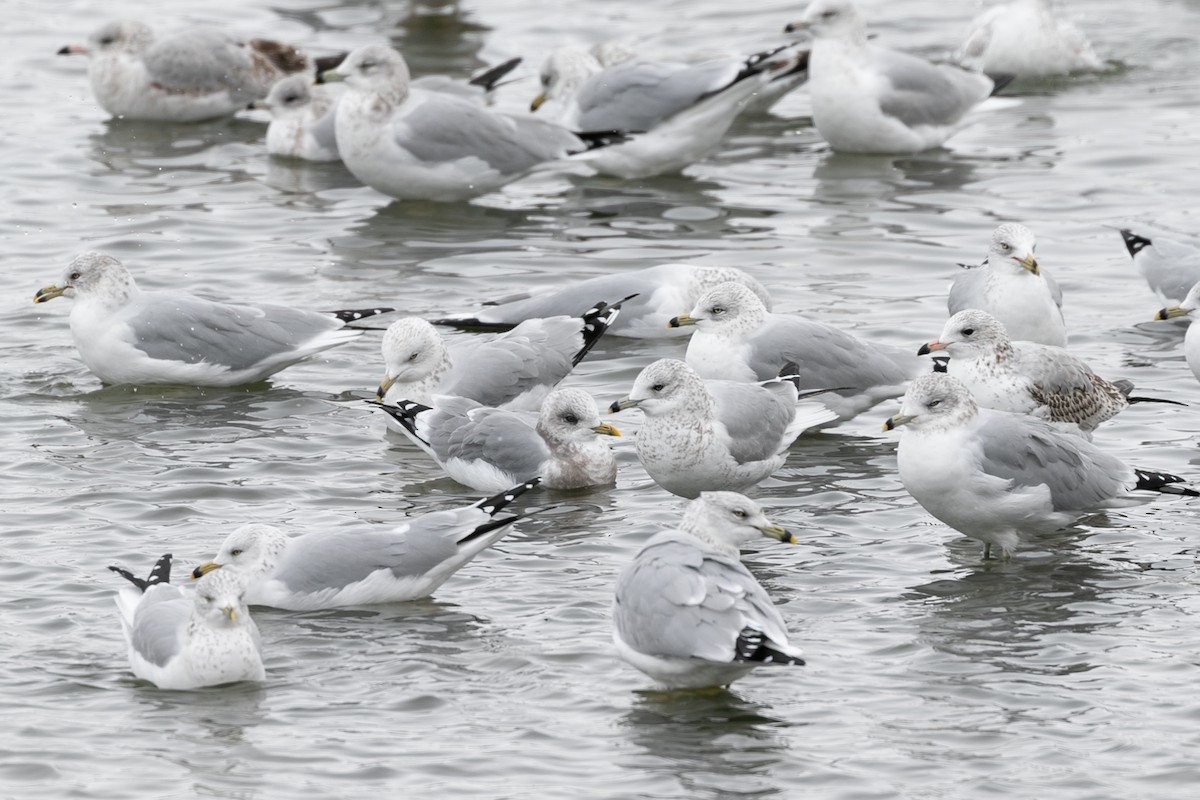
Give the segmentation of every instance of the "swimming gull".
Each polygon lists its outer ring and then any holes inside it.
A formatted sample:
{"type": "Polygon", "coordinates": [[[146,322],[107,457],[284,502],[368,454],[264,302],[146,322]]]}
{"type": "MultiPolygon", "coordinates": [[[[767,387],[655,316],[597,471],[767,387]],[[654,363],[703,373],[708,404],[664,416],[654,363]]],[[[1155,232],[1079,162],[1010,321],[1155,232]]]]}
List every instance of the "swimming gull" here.
{"type": "Polygon", "coordinates": [[[866,342],[838,328],[795,315],[770,313],[755,294],[739,284],[725,283],[704,293],[689,312],[669,319],[670,327],[695,326],[696,330],[687,346],[686,361],[702,377],[745,381],[764,380],[777,375],[786,362],[795,362],[798,366],[801,389],[833,389],[818,399],[835,412],[837,421],[848,419],[884,400],[900,396],[909,380],[928,368],[909,350],[866,342]]]}
{"type": "Polygon", "coordinates": [[[215,558],[194,568],[192,577],[200,577],[214,571],[239,573],[247,582],[246,599],[249,604],[294,610],[311,610],[408,601],[429,596],[461,567],[505,535],[510,524],[528,515],[497,515],[510,503],[538,483],[536,479],[465,507],[431,512],[410,518],[398,527],[382,531],[374,529],[316,531],[292,538],[274,525],[246,524],[228,535],[215,558]]]}
{"type": "Polygon", "coordinates": [[[997,227],[993,233],[986,258],[979,266],[961,265],[966,269],[955,278],[949,291],[948,308],[951,315],[967,309],[982,309],[999,320],[1013,339],[1061,347],[1066,345],[1067,338],[1062,309],[1062,292],[1056,283],[1042,270],[1035,257],[1036,239],[1027,227],[1015,223],[1006,223],[997,227]]]}
{"type": "Polygon", "coordinates": [[[606,335],[639,338],[683,337],[692,333],[692,329],[666,327],[662,321],[682,308],[691,308],[706,290],[730,280],[745,285],[770,309],[771,300],[767,290],[752,276],[739,268],[700,266],[682,263],[670,263],[638,270],[612,272],[576,282],[562,288],[507,296],[488,303],[476,311],[438,319],[436,323],[472,327],[512,327],[528,319],[558,315],[581,316],[594,304],[596,298],[636,295],[622,304],[620,316],[610,321],[606,335]]]}
{"type": "Polygon", "coordinates": [[[795,544],[795,537],[782,527],[769,521],[755,502],[735,492],[705,492],[688,504],[678,528],[658,533],[650,539],[619,576],[613,603],[613,642],[621,658],[668,688],[696,688],[726,686],[759,665],[804,665],[800,650],[789,643],[785,622],[766,591],[739,560],[738,546],[760,536],[795,544]]]}
{"type": "Polygon", "coordinates": [[[1065,433],[1045,421],[1027,415],[979,408],[964,385],[951,375],[937,373],[920,376],[910,386],[899,413],[885,423],[885,429],[905,428],[898,447],[899,475],[906,490],[933,516],[968,536],[984,542],[984,558],[989,558],[994,544],[1007,559],[1024,535],[1050,532],[1071,525],[1090,512],[1145,502],[1134,492],[1145,491],[1192,496],[1200,493],[1175,485],[1185,480],[1175,475],[1135,469],[1078,436],[1065,433]]]}
{"type": "Polygon", "coordinates": [[[919,354],[944,353],[950,356],[946,371],[967,386],[977,404],[987,408],[1029,414],[1048,421],[1062,424],[1089,437],[1098,425],[1136,402],[1171,402],[1130,396],[1133,386],[1128,380],[1110,381],[1095,374],[1087,363],[1063,349],[1031,342],[1010,340],[1004,326],[987,312],[973,309],[957,313],[946,323],[938,339],[921,346],[919,354]]]}
{"type": "Polygon", "coordinates": [[[118,567],[109,567],[132,583],[118,593],[116,600],[127,644],[129,661],[134,675],[162,689],[184,690],[243,681],[262,681],[265,677],[258,632],[244,601],[245,577],[232,573],[210,575],[197,582],[193,592],[168,583],[172,556],[168,554],[160,558],[148,579],[143,580],[118,567]]]}
{"type": "Polygon", "coordinates": [[[552,489],[576,489],[611,483],[615,480],[616,465],[612,450],[602,436],[619,436],[619,430],[599,419],[596,402],[583,390],[559,388],[547,395],[539,412],[505,410],[485,406],[466,398],[437,395],[432,407],[404,400],[380,407],[400,424],[404,433],[457,481],[479,491],[491,492],[539,476],[544,487],[552,489]]]}
{"type": "Polygon", "coordinates": [[[1016,0],[991,6],[977,16],[956,55],[956,60],[965,66],[993,75],[1011,75],[1017,78],[1038,78],[1099,69],[1103,66],[1083,32],[1072,23],[1055,18],[1050,0],[1016,0]]]}
{"type": "Polygon", "coordinates": [[[114,258],[94,251],[77,256],[66,269],[61,283],[44,287],[35,294],[34,303],[43,303],[62,295],[77,299],[70,316],[71,333],[84,364],[106,384],[177,384],[201,386],[233,386],[254,383],[314,354],[352,340],[363,333],[347,325],[370,316],[395,310],[388,308],[316,312],[268,304],[236,304],[213,301],[178,291],[140,291],[128,270],[114,258]]]}
{"type": "Polygon", "coordinates": [[[1194,285],[1200,281],[1200,249],[1192,245],[1157,236],[1153,239],[1134,233],[1128,229],[1119,229],[1134,265],[1154,291],[1166,300],[1178,302],[1184,299],[1194,285]]]}
{"type": "MultiPolygon", "coordinates": [[[[1162,320],[1191,315],[1193,311],[1200,307],[1200,283],[1196,283],[1189,291],[1183,301],[1176,305],[1166,307],[1157,312],[1154,318],[1158,320],[1162,320]]],[[[1193,320],[1189,325],[1185,336],[1184,347],[1185,358],[1189,367],[1195,376],[1200,380],[1200,326],[1193,320]]]]}
{"type": "Polygon", "coordinates": [[[536,410],[550,390],[580,362],[605,333],[609,324],[618,317],[623,301],[612,304],[596,302],[581,317],[558,316],[528,320],[496,338],[461,336],[448,343],[432,324],[417,317],[395,321],[385,332],[381,347],[386,367],[376,395],[377,400],[409,400],[428,405],[436,394],[466,397],[484,405],[536,410]]]}
{"type": "Polygon", "coordinates": [[[528,173],[536,167],[624,139],[619,133],[577,134],[547,121],[498,113],[469,100],[412,86],[407,65],[399,52],[382,45],[366,45],[352,52],[338,68],[324,73],[326,81],[344,80],[351,89],[340,103],[336,117],[337,140],[344,164],[360,181],[393,198],[453,201],[475,197],[492,191],[528,173]]]}
{"type": "Polygon", "coordinates": [[[808,83],[814,122],[819,133],[835,151],[862,153],[912,153],[940,146],[959,128],[966,114],[992,94],[1004,82],[951,65],[935,65],[918,57],[869,43],[861,17],[851,0],[816,0],[808,6],[800,21],[787,26],[787,31],[810,31],[814,39],[808,65],[808,83]]]}
{"type": "Polygon", "coordinates": [[[788,447],[805,430],[837,418],[835,413],[819,403],[797,404],[798,395],[795,364],[787,364],[781,378],[759,383],[718,380],[705,381],[685,363],[672,359],[659,359],[640,371],[628,396],[612,403],[609,409],[612,413],[637,406],[646,416],[635,438],[637,454],[650,477],[667,491],[690,498],[711,490],[743,490],[769,477],[784,464],[788,447]]]}
{"type": "Polygon", "coordinates": [[[286,75],[297,73],[312,75],[336,65],[342,56],[313,59],[288,44],[262,39],[242,40],[214,28],[197,26],[161,37],[143,23],[131,20],[107,22],[89,36],[87,46],[68,45],[57,51],[61,55],[88,55],[89,77],[96,100],[111,116],[129,119],[191,122],[231,115],[253,101],[265,97],[273,84],[286,75]]]}

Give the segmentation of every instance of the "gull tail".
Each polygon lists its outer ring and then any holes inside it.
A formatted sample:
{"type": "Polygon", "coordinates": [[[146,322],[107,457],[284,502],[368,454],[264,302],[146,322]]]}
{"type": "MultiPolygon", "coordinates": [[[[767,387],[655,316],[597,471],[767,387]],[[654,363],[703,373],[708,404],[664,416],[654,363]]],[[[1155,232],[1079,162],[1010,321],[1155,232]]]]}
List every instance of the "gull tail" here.
{"type": "Polygon", "coordinates": [[[107,567],[112,571],[129,581],[143,593],[151,586],[160,583],[169,583],[173,554],[166,554],[160,557],[150,572],[147,579],[138,578],[126,569],[116,566],[107,567]]]}
{"type": "Polygon", "coordinates": [[[516,68],[522,61],[522,57],[515,57],[504,62],[484,70],[470,79],[467,83],[480,87],[489,92],[495,89],[501,80],[516,68]]]}
{"type": "Polygon", "coordinates": [[[747,626],[740,632],[735,644],[735,652],[734,661],[741,662],[752,662],[770,664],[805,665],[805,660],[799,655],[798,651],[786,652],[768,639],[762,632],[751,627],[747,626]]]}
{"type": "Polygon", "coordinates": [[[1137,480],[1134,490],[1144,490],[1177,495],[1200,497],[1200,493],[1190,488],[1174,485],[1186,481],[1182,477],[1167,473],[1134,469],[1137,480]]]}
{"type": "Polygon", "coordinates": [[[479,526],[466,536],[457,542],[461,545],[500,528],[532,515],[535,511],[497,518],[496,514],[505,508],[517,498],[539,485],[542,479],[537,476],[522,484],[515,486],[496,495],[479,501],[473,505],[493,517],[490,521],[479,526]]]}
{"type": "Polygon", "coordinates": [[[577,366],[600,339],[616,319],[623,303],[637,297],[637,293],[626,297],[610,305],[605,302],[600,302],[583,314],[582,319],[584,324],[582,332],[583,346],[577,351],[572,360],[572,367],[577,366]]]}
{"type": "Polygon", "coordinates": [[[1118,229],[1123,239],[1125,245],[1131,257],[1135,257],[1139,253],[1145,248],[1152,245],[1152,240],[1134,233],[1128,229],[1118,229]]]}

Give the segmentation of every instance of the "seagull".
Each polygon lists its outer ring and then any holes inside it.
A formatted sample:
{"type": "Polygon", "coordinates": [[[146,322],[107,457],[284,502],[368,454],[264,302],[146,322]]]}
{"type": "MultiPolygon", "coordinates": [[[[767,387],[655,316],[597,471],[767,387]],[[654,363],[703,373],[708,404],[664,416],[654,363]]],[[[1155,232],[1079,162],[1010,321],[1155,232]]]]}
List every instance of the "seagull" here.
{"type": "Polygon", "coordinates": [[[1035,257],[1036,239],[1027,227],[1014,223],[1006,223],[997,227],[992,236],[987,257],[979,266],[962,265],[966,270],[955,278],[949,291],[948,310],[951,315],[967,309],[982,309],[999,320],[1012,338],[1065,348],[1067,339],[1062,310],[1062,292],[1058,285],[1043,272],[1035,257]]]}
{"type": "Polygon", "coordinates": [[[814,123],[819,133],[835,151],[857,153],[911,153],[941,146],[960,126],[965,115],[1012,78],[998,80],[951,65],[934,65],[924,59],[869,43],[861,17],[851,0],[816,0],[808,6],[801,20],[787,26],[786,32],[810,31],[814,39],[808,65],[810,91],[814,123]]]}
{"type": "Polygon", "coordinates": [[[1145,502],[1134,492],[1145,491],[1199,497],[1198,491],[1176,485],[1185,479],[1171,474],[1134,469],[1080,437],[1063,432],[1051,424],[1028,415],[979,408],[965,385],[951,375],[933,372],[913,380],[899,412],[884,424],[885,431],[904,426],[898,449],[899,476],[906,490],[933,516],[962,533],[984,543],[984,559],[990,558],[993,544],[1008,558],[1023,536],[1054,531],[1071,525],[1090,512],[1145,502]]]}
{"type": "Polygon", "coordinates": [[[646,416],[635,440],[638,456],[650,477],[669,492],[692,499],[705,490],[747,489],[767,478],[784,464],[788,447],[803,431],[837,418],[835,413],[819,403],[796,404],[799,396],[794,364],[786,365],[779,378],[761,383],[715,380],[705,381],[684,362],[663,358],[645,367],[637,377],[629,395],[610,404],[611,414],[637,406],[646,416]]]}
{"type": "Polygon", "coordinates": [[[160,37],[144,23],[128,20],[108,22],[89,36],[87,45],[66,45],[57,54],[89,56],[89,77],[96,100],[112,116],[128,119],[185,122],[192,122],[228,116],[265,97],[273,84],[287,75],[301,73],[312,75],[336,65],[342,55],[313,59],[288,44],[262,39],[241,40],[215,28],[200,26],[160,37]]]}
{"type": "Polygon", "coordinates": [[[1113,382],[1096,375],[1086,363],[1064,349],[1031,342],[1010,340],[1004,326],[994,317],[984,311],[974,309],[958,312],[947,322],[938,339],[921,346],[918,355],[940,352],[950,356],[946,371],[966,385],[977,404],[983,407],[1033,415],[1089,437],[1098,425],[1136,402],[1172,402],[1130,396],[1134,384],[1126,380],[1113,382]]]}
{"type": "Polygon", "coordinates": [[[230,573],[206,576],[189,592],[169,583],[172,556],[168,554],[159,559],[147,580],[140,579],[120,567],[109,567],[132,583],[119,592],[116,599],[127,644],[131,669],[136,676],[162,689],[184,690],[244,681],[262,681],[265,677],[258,632],[244,601],[245,582],[242,576],[230,573]]]}
{"type": "Polygon", "coordinates": [[[579,389],[556,389],[546,396],[539,413],[492,408],[463,397],[437,396],[432,407],[408,401],[379,406],[400,424],[404,433],[457,481],[476,490],[489,492],[540,476],[543,486],[550,489],[577,489],[613,483],[617,468],[611,448],[601,436],[620,436],[618,429],[600,420],[593,397],[579,389]]]}
{"type": "MultiPolygon", "coordinates": [[[[1200,281],[1188,291],[1183,301],[1176,305],[1165,307],[1157,312],[1154,319],[1162,320],[1191,315],[1193,311],[1200,307],[1200,281]]],[[[1193,321],[1189,325],[1185,336],[1184,347],[1185,358],[1189,367],[1195,376],[1200,380],[1200,326],[1193,321]]]]}
{"type": "Polygon", "coordinates": [[[361,605],[402,602],[427,597],[470,560],[504,536],[510,524],[527,515],[497,516],[500,511],[539,482],[535,479],[496,495],[462,508],[431,512],[411,518],[393,530],[321,531],[293,537],[272,525],[248,524],[228,535],[215,558],[196,567],[191,576],[198,579],[214,571],[237,573],[246,583],[246,601],[252,605],[294,610],[317,610],[361,605]]]}
{"type": "Polygon", "coordinates": [[[956,62],[989,75],[1010,75],[1016,78],[1039,78],[1100,69],[1102,64],[1084,33],[1072,23],[1054,18],[1051,0],[1017,0],[988,7],[975,20],[956,56],[956,62]]]}
{"type": "Polygon", "coordinates": [[[1180,302],[1200,279],[1200,248],[1180,242],[1157,236],[1152,240],[1127,229],[1119,229],[1134,264],[1150,286],[1152,290],[1168,301],[1180,302]]]}
{"type": "Polygon", "coordinates": [[[352,52],[337,68],[323,73],[325,81],[345,81],[350,90],[339,105],[336,120],[336,135],[343,161],[354,176],[376,190],[399,199],[458,201],[485,194],[521,177],[537,167],[625,139],[623,135],[611,132],[578,134],[546,121],[495,112],[474,102],[441,92],[413,87],[406,62],[397,51],[382,45],[366,45],[352,52]]]}
{"type": "Polygon", "coordinates": [[[727,283],[712,288],[698,299],[690,312],[672,317],[667,324],[673,328],[696,326],[686,352],[687,364],[703,378],[755,381],[773,378],[788,361],[798,364],[801,389],[832,389],[819,400],[835,412],[837,421],[846,420],[886,399],[901,396],[908,381],[925,368],[909,350],[868,343],[840,329],[795,315],[770,313],[758,297],[741,284],[727,283]]]}
{"type": "Polygon", "coordinates": [[[739,546],[759,536],[794,544],[796,538],[784,528],[768,520],[754,501],[731,491],[704,492],[689,503],[677,528],[654,535],[619,576],[613,603],[613,640],[619,657],[668,688],[699,688],[728,685],[759,665],[805,665],[801,651],[789,643],[785,622],[765,590],[739,560],[739,546]]]}
{"type": "Polygon", "coordinates": [[[593,304],[596,297],[632,296],[623,302],[619,317],[610,320],[606,335],[634,338],[678,338],[692,334],[692,329],[664,326],[661,321],[680,308],[691,308],[706,290],[728,281],[741,283],[757,295],[768,310],[772,304],[769,293],[755,278],[739,268],[699,266],[683,263],[670,263],[638,270],[613,272],[586,279],[561,288],[508,296],[486,304],[479,310],[436,320],[436,324],[476,327],[509,328],[529,319],[559,315],[582,316],[593,304]]]}
{"type": "Polygon", "coordinates": [[[35,294],[34,303],[43,303],[63,295],[77,299],[70,316],[71,332],[83,363],[107,384],[175,384],[224,387],[256,383],[290,365],[360,336],[362,331],[347,326],[354,321],[395,310],[388,308],[316,312],[269,304],[235,304],[218,302],[177,291],[140,291],[129,271],[115,258],[95,251],[77,255],[66,269],[61,283],[44,287],[35,294]]]}
{"type": "Polygon", "coordinates": [[[597,302],[579,317],[559,316],[527,320],[512,330],[495,338],[461,337],[449,344],[431,323],[419,318],[406,318],[391,324],[383,336],[382,349],[386,369],[376,394],[376,400],[408,400],[428,405],[437,394],[465,397],[488,406],[537,410],[550,390],[572,370],[597,343],[618,314],[624,301],[612,304],[597,302]]]}

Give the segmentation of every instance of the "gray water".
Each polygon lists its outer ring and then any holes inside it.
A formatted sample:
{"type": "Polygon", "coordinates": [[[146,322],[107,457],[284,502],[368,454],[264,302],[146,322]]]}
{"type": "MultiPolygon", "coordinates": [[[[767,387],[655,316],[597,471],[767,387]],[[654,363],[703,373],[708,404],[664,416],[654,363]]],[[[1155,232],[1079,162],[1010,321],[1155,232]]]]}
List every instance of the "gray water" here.
{"type": "MultiPolygon", "coordinates": [[[[624,440],[616,488],[534,498],[547,509],[461,571],[429,601],[315,613],[255,611],[265,643],[267,682],[191,692],[161,692],[131,676],[112,598],[121,581],[104,568],[118,562],[143,573],[165,551],[187,565],[209,557],[230,529],[248,520],[282,523],[293,533],[397,524],[411,513],[461,505],[473,499],[361,403],[382,375],[377,333],[279,374],[270,384],[235,390],[105,388],[81,366],[67,330],[68,300],[35,307],[30,299],[81,249],[104,249],[125,261],[143,285],[325,309],[390,304],[416,315],[440,315],[524,288],[676,260],[747,268],[774,291],[777,306],[911,348],[939,333],[955,262],[978,262],[996,223],[1021,220],[1039,234],[1039,260],[1063,284],[1072,347],[1100,371],[1193,407],[1135,407],[1104,427],[1096,441],[1138,465],[1200,477],[1194,444],[1200,389],[1181,357],[1181,326],[1148,322],[1160,303],[1133,270],[1113,224],[1186,237],[1196,233],[1200,5],[1182,0],[1067,2],[1111,66],[1104,74],[1024,87],[1019,107],[983,117],[941,150],[903,158],[832,156],[812,129],[802,90],[767,115],[739,123],[719,154],[678,176],[631,182],[577,176],[533,178],[466,205],[398,204],[360,186],[341,168],[269,161],[259,117],[183,127],[110,121],[91,101],[83,61],[52,55],[108,18],[147,13],[132,1],[9,4],[0,39],[7,53],[0,230],[6,354],[0,369],[3,516],[0,795],[17,798],[284,797],[729,798],[1194,797],[1199,779],[1197,503],[1172,499],[1095,517],[1077,529],[1036,542],[1009,563],[981,563],[979,546],[928,517],[898,485],[894,439],[878,430],[894,403],[794,445],[787,467],[754,492],[771,515],[799,533],[798,547],[764,546],[747,557],[810,659],[807,668],[758,670],[722,694],[663,694],[613,655],[607,614],[615,575],[651,534],[677,518],[682,502],[651,485],[624,440]]],[[[202,19],[331,51],[389,38],[421,73],[461,74],[519,53],[530,59],[499,105],[519,112],[536,91],[536,68],[547,49],[568,40],[641,35],[659,53],[769,45],[801,6],[777,0],[740,6],[705,0],[407,4],[187,0],[149,18],[164,27],[202,19]]],[[[939,57],[958,41],[975,4],[923,0],[868,5],[872,26],[887,43],[939,57]]],[[[625,394],[640,367],[682,344],[604,340],[570,379],[605,403],[625,394]]]]}

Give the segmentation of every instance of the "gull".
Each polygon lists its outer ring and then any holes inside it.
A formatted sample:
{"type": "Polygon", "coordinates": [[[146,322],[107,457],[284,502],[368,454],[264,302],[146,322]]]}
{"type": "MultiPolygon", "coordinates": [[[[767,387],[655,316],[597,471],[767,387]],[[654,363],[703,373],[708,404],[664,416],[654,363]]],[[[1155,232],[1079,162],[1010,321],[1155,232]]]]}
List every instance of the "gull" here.
{"type": "Polygon", "coordinates": [[[161,557],[147,580],[141,580],[120,567],[109,567],[133,584],[122,589],[116,599],[127,644],[131,669],[136,676],[162,689],[184,690],[243,681],[262,681],[265,677],[258,632],[244,601],[245,583],[243,576],[230,573],[205,576],[190,593],[169,582],[172,555],[161,557]]]}
{"type": "Polygon", "coordinates": [[[801,389],[832,389],[819,400],[835,412],[837,421],[846,420],[886,399],[901,396],[908,381],[925,368],[911,351],[884,345],[870,344],[834,327],[798,316],[770,313],[757,296],[740,284],[724,283],[702,295],[688,313],[672,317],[667,324],[673,328],[696,326],[686,352],[686,363],[703,378],[755,381],[774,377],[788,361],[798,364],[801,389]]]}
{"type": "Polygon", "coordinates": [[[997,227],[992,236],[987,257],[979,266],[962,265],[966,270],[955,278],[949,291],[948,308],[951,315],[967,309],[978,309],[986,311],[999,320],[1012,338],[1064,348],[1067,339],[1062,310],[1062,292],[1056,283],[1042,271],[1035,257],[1036,240],[1033,233],[1022,224],[1006,223],[997,227]]]}
{"type": "Polygon", "coordinates": [[[807,53],[795,54],[787,47],[779,47],[746,57],[723,56],[698,60],[628,60],[605,68],[592,52],[575,46],[554,50],[541,70],[542,92],[532,101],[531,110],[536,111],[548,102],[559,111],[554,120],[572,130],[615,130],[640,134],[627,141],[608,148],[589,159],[588,165],[600,172],[629,179],[679,171],[714,152],[737,116],[756,96],[766,93],[772,102],[806,79],[807,53]]]}
{"type": "Polygon", "coordinates": [[[1012,78],[998,80],[951,65],[934,65],[924,59],[869,43],[857,8],[848,0],[816,0],[808,6],[801,20],[787,26],[786,31],[810,31],[814,39],[808,65],[813,120],[819,133],[835,151],[858,153],[911,153],[941,146],[960,126],[965,115],[1012,78]]]}
{"type": "Polygon", "coordinates": [[[319,531],[292,538],[274,525],[246,524],[227,536],[215,558],[196,567],[191,574],[195,579],[214,571],[237,573],[246,583],[246,600],[248,604],[294,610],[317,610],[359,605],[404,602],[429,596],[455,572],[506,534],[509,525],[527,515],[496,515],[513,501],[538,483],[536,479],[466,507],[432,512],[410,518],[403,524],[391,530],[319,531]]]}
{"type": "MultiPolygon", "coordinates": [[[[1183,301],[1176,305],[1165,307],[1157,312],[1154,319],[1163,320],[1184,316],[1188,316],[1200,306],[1200,283],[1196,283],[1188,292],[1183,301]]],[[[1200,380],[1200,326],[1191,321],[1187,329],[1184,344],[1184,351],[1187,364],[1195,376],[1200,380]]]]}
{"type": "Polygon", "coordinates": [[[633,296],[622,304],[620,316],[610,321],[606,335],[634,338],[682,337],[692,333],[691,329],[665,327],[661,321],[681,308],[691,308],[703,293],[714,286],[729,281],[741,283],[751,290],[770,309],[771,300],[767,290],[752,276],[739,268],[698,266],[684,263],[670,263],[638,270],[612,272],[583,280],[562,288],[508,296],[486,304],[477,311],[438,319],[435,323],[468,327],[511,327],[529,319],[559,315],[582,316],[593,304],[596,297],[633,296]]]}
{"type": "Polygon", "coordinates": [[[77,299],[70,316],[71,333],[84,364],[106,384],[179,384],[201,386],[235,386],[258,382],[288,366],[360,336],[363,331],[348,327],[348,323],[395,309],[386,308],[317,312],[267,304],[236,304],[213,301],[178,291],[140,291],[128,270],[115,258],[94,251],[76,256],[64,272],[62,283],[44,287],[35,294],[34,303],[42,303],[63,295],[77,299]]]}
{"type": "Polygon", "coordinates": [[[1134,384],[1126,380],[1110,381],[1095,374],[1085,362],[1061,348],[1031,342],[1010,340],[1004,326],[987,312],[972,309],[955,314],[945,325],[938,339],[921,346],[918,355],[942,352],[950,356],[946,371],[966,385],[976,403],[983,407],[1032,415],[1050,422],[1061,423],[1089,437],[1098,425],[1136,402],[1172,402],[1130,396],[1134,384]]]}
{"type": "Polygon", "coordinates": [[[1132,260],[1153,291],[1168,301],[1180,302],[1200,279],[1200,248],[1191,245],[1157,236],[1153,240],[1126,229],[1119,229],[1132,260]]]}
{"type": "Polygon", "coordinates": [[[1071,525],[1090,512],[1133,505],[1146,501],[1134,492],[1145,491],[1200,497],[1196,491],[1178,486],[1183,477],[1133,468],[1078,436],[1065,433],[1045,421],[1027,415],[979,408],[965,385],[951,375],[936,373],[918,377],[910,386],[899,413],[885,422],[884,429],[905,428],[898,447],[899,476],[905,488],[931,515],[964,534],[984,543],[984,558],[990,558],[993,544],[1008,558],[1023,536],[1054,531],[1071,525]]]}
{"type": "Polygon", "coordinates": [[[403,400],[394,405],[379,406],[399,423],[404,433],[457,481],[479,491],[491,492],[539,476],[544,487],[552,489],[576,489],[613,483],[617,469],[612,450],[601,436],[620,436],[618,429],[600,420],[593,397],[580,389],[556,389],[546,396],[539,413],[490,408],[463,397],[436,396],[432,407],[403,400]]]}
{"type": "Polygon", "coordinates": [[[977,17],[956,55],[956,60],[965,66],[992,75],[1010,75],[1016,78],[1038,78],[1100,69],[1102,65],[1082,31],[1071,23],[1055,18],[1050,0],[1016,0],[989,7],[977,17]]]}
{"type": "Polygon", "coordinates": [[[599,134],[575,133],[546,121],[498,113],[469,100],[412,86],[407,64],[397,51],[382,45],[366,45],[352,52],[336,69],[323,73],[327,81],[344,80],[350,89],[337,108],[336,132],[339,149],[347,168],[365,184],[394,198],[451,201],[467,199],[491,192],[542,165],[625,139],[612,131],[599,134]]]}
{"type": "Polygon", "coordinates": [[[619,576],[613,603],[613,642],[621,658],[668,688],[699,688],[728,685],[759,665],[805,665],[800,650],[789,643],[785,622],[763,587],[739,560],[739,546],[761,535],[794,545],[796,539],[786,529],[769,521],[755,502],[735,492],[705,492],[689,503],[677,528],[661,532],[652,537],[619,576]]]}
{"type": "Polygon", "coordinates": [[[466,397],[484,405],[537,410],[550,390],[580,362],[604,334],[611,322],[617,318],[624,300],[614,304],[594,303],[581,317],[558,316],[527,320],[508,332],[490,340],[464,336],[449,344],[431,323],[417,317],[395,321],[384,334],[381,348],[386,368],[375,399],[409,400],[428,405],[436,394],[466,397]]]}
{"type": "Polygon", "coordinates": [[[97,101],[110,115],[128,119],[191,122],[227,116],[245,108],[252,101],[265,97],[273,84],[286,75],[300,73],[313,75],[336,64],[342,56],[313,59],[288,44],[262,39],[244,41],[216,29],[200,26],[160,37],[149,27],[132,19],[109,22],[90,34],[87,46],[68,45],[57,51],[61,55],[85,55],[89,56],[89,78],[97,101]]]}
{"type": "Polygon", "coordinates": [[[637,406],[646,416],[635,440],[638,455],[649,476],[668,492],[692,499],[704,491],[746,489],[769,477],[784,464],[788,447],[805,430],[837,418],[834,412],[819,403],[796,404],[799,394],[794,376],[795,364],[787,364],[778,379],[757,383],[717,380],[705,381],[685,363],[672,359],[659,359],[640,371],[628,396],[612,403],[608,410],[612,413],[637,406]]]}

